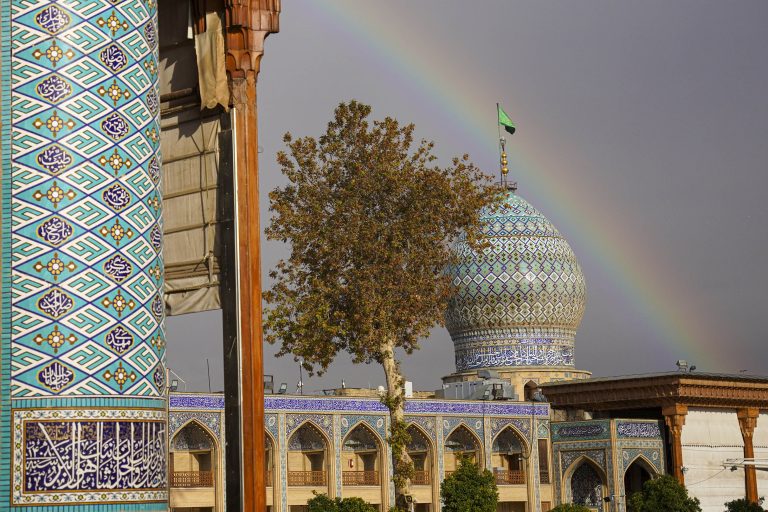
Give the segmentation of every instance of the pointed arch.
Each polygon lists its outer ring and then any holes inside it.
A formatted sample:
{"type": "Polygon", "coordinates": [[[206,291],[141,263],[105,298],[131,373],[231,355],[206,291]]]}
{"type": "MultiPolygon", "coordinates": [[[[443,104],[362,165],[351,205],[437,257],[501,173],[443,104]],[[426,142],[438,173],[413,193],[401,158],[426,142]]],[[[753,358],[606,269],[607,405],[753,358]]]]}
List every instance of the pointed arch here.
{"type": "Polygon", "coordinates": [[[583,505],[590,507],[602,507],[602,501],[605,495],[608,483],[606,473],[601,466],[590,457],[586,455],[583,455],[574,460],[565,473],[564,486],[567,496],[567,502],[583,505]]]}
{"type": "Polygon", "coordinates": [[[641,491],[646,481],[657,478],[659,475],[657,470],[651,461],[649,461],[641,452],[626,466],[623,477],[624,493],[627,497],[635,493],[641,491]]]}
{"type": "Polygon", "coordinates": [[[270,487],[274,485],[274,470],[276,466],[275,461],[277,444],[275,439],[268,429],[265,428],[265,457],[264,462],[265,466],[264,468],[266,479],[266,486],[270,487]]]}
{"type": "Polygon", "coordinates": [[[384,446],[386,442],[374,428],[366,422],[361,419],[351,425],[349,429],[342,440],[342,448],[344,445],[344,443],[347,439],[355,430],[359,428],[363,428],[367,430],[370,435],[375,439],[380,449],[384,446]]]}
{"type": "Polygon", "coordinates": [[[484,466],[484,459],[483,442],[472,429],[462,422],[457,425],[445,438],[444,444],[442,448],[445,471],[449,473],[458,469],[460,460],[467,453],[473,453],[476,464],[482,469],[484,466]],[[472,445],[469,444],[470,440],[472,445]]]}
{"type": "Polygon", "coordinates": [[[341,453],[342,465],[342,486],[379,486],[383,469],[382,465],[383,459],[383,442],[376,432],[365,421],[359,421],[347,432],[342,441],[341,453]]]}
{"type": "Polygon", "coordinates": [[[494,473],[498,485],[521,485],[526,483],[526,476],[529,471],[528,467],[530,460],[528,446],[523,436],[511,425],[507,425],[496,434],[491,445],[491,467],[494,473]]]}
{"type": "Polygon", "coordinates": [[[332,442],[321,428],[311,420],[307,419],[299,424],[288,437],[286,445],[288,486],[328,487],[330,481],[328,477],[330,470],[331,452],[332,442]]]}
{"type": "Polygon", "coordinates": [[[502,433],[508,430],[512,432],[516,437],[520,443],[522,449],[524,453],[529,453],[530,447],[530,442],[522,431],[513,423],[509,423],[499,430],[494,436],[492,440],[492,446],[496,441],[502,433]]]}
{"type": "Polygon", "coordinates": [[[530,379],[524,384],[523,391],[524,391],[523,395],[525,401],[530,401],[534,399],[535,394],[538,389],[539,385],[536,381],[530,379]]]}
{"type": "Polygon", "coordinates": [[[418,431],[419,434],[424,437],[424,438],[428,444],[428,449],[432,451],[436,449],[435,443],[433,439],[425,429],[424,427],[419,424],[415,422],[407,422],[407,428],[408,430],[412,429],[418,431]]]}
{"type": "Polygon", "coordinates": [[[185,422],[176,430],[171,438],[170,449],[173,450],[174,442],[181,433],[192,426],[199,428],[205,433],[212,443],[211,449],[215,450],[219,450],[219,440],[216,434],[206,425],[195,418],[190,418],[185,422]]]}
{"type": "Polygon", "coordinates": [[[418,423],[412,422],[407,425],[407,431],[411,438],[406,448],[406,450],[414,466],[414,474],[411,480],[412,485],[431,485],[431,476],[435,470],[436,455],[434,442],[425,430],[418,423]],[[416,443],[416,438],[419,438],[419,444],[416,443]],[[423,451],[421,448],[423,443],[423,451]]]}

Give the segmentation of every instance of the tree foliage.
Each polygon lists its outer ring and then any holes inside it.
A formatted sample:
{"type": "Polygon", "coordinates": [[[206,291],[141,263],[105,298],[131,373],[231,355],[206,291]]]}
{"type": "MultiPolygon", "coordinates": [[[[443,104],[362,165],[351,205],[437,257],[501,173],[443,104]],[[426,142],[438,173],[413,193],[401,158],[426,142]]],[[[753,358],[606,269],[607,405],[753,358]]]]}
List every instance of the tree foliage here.
{"type": "Polygon", "coordinates": [[[440,493],[444,504],[442,508],[442,512],[496,512],[498,500],[498,491],[494,475],[488,470],[482,470],[469,458],[463,458],[458,469],[453,473],[445,478],[441,484],[440,493]]]}
{"type": "Polygon", "coordinates": [[[765,510],[762,506],[763,498],[759,499],[758,503],[751,502],[744,498],[725,503],[726,508],[726,512],[764,512],[765,510]]]}
{"type": "Polygon", "coordinates": [[[412,150],[414,125],[402,126],[391,117],[369,124],[370,107],[354,101],[338,106],[324,136],[295,139],[289,133],[283,137],[289,151],[278,153],[278,162],[289,183],[270,192],[270,209],[274,214],[266,231],[268,238],[290,243],[290,258],[280,261],[271,275],[275,284],[264,296],[271,307],[267,315],[267,341],[281,344],[280,355],[291,353],[305,360],[308,370],[324,371],[340,350],[351,353],[357,363],[380,361],[383,340],[393,340],[396,346],[410,353],[442,317],[453,287],[444,271],[453,255],[446,243],[464,232],[474,237],[480,228],[479,209],[494,200],[485,187],[488,179],[464,157],[455,159],[448,168],[436,166],[432,143],[423,141],[412,150]]]}
{"type": "Polygon", "coordinates": [[[573,504],[562,504],[550,510],[553,512],[591,512],[590,509],[585,506],[581,505],[573,504]]]}
{"type": "Polygon", "coordinates": [[[665,475],[658,478],[649,480],[643,485],[642,491],[636,493],[631,496],[628,503],[628,512],[701,512],[699,499],[690,497],[686,488],[670,475],[665,475]]]}
{"type": "Polygon", "coordinates": [[[270,192],[271,223],[266,231],[268,238],[289,243],[291,256],[279,262],[270,275],[274,284],[264,295],[267,304],[265,324],[266,341],[280,344],[279,355],[292,354],[311,372],[323,373],[339,352],[348,352],[356,363],[381,363],[388,388],[383,401],[390,411],[391,425],[389,440],[392,447],[397,495],[407,485],[412,467],[405,451],[408,438],[404,422],[404,379],[394,352],[399,348],[410,354],[435,324],[443,324],[445,307],[454,289],[445,270],[454,258],[450,245],[462,233],[474,244],[481,227],[478,211],[499,197],[489,179],[464,156],[445,167],[438,166],[431,141],[414,142],[414,125],[402,125],[390,117],[369,123],[370,107],[355,101],[339,104],[323,136],[294,139],[289,133],[283,138],[288,150],[278,153],[278,162],[289,183],[270,192]]]}
{"type": "Polygon", "coordinates": [[[307,502],[308,512],[376,512],[376,508],[358,497],[340,498],[331,499],[325,494],[319,494],[307,502]]]}

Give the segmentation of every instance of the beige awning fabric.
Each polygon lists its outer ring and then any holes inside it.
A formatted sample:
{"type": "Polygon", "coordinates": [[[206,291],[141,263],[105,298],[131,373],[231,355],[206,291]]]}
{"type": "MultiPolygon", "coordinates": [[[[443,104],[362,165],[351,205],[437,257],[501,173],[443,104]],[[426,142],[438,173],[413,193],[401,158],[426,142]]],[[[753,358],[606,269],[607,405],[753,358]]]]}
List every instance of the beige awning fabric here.
{"type": "Polygon", "coordinates": [[[164,247],[166,282],[166,308],[168,314],[175,315],[220,308],[219,290],[219,257],[218,236],[221,219],[218,197],[220,190],[219,136],[221,129],[221,116],[227,116],[217,110],[204,117],[198,109],[190,109],[172,116],[162,122],[163,181],[164,199],[164,247]]]}
{"type": "Polygon", "coordinates": [[[176,315],[220,308],[219,284],[220,266],[220,228],[230,215],[221,211],[219,197],[224,183],[231,188],[230,158],[220,158],[223,144],[225,156],[231,154],[229,138],[222,144],[222,128],[228,126],[229,116],[224,109],[228,101],[220,16],[205,11],[211,2],[196,0],[191,4],[181,2],[164,4],[160,11],[160,76],[162,176],[166,314],[176,315]],[[176,22],[180,17],[189,18],[195,35],[176,22]],[[201,95],[210,97],[205,102],[201,101],[201,95]],[[222,161],[226,162],[222,172],[222,161]]]}
{"type": "Polygon", "coordinates": [[[205,16],[205,30],[195,35],[195,48],[199,73],[199,88],[202,108],[212,109],[219,105],[227,111],[229,102],[229,93],[225,63],[225,44],[221,16],[216,12],[207,12],[205,16]]]}

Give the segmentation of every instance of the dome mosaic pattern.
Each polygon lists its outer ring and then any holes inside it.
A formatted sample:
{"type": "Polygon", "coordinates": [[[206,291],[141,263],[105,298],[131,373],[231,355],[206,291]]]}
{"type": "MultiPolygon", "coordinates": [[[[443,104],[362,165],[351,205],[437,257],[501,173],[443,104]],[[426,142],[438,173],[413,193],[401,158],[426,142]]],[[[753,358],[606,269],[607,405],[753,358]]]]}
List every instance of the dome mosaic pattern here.
{"type": "Polygon", "coordinates": [[[456,368],[458,372],[486,368],[515,367],[574,367],[574,338],[584,312],[586,297],[584,276],[571,248],[550,221],[521,197],[510,190],[502,204],[481,212],[481,218],[485,222],[484,237],[490,244],[480,252],[472,250],[463,239],[457,243],[458,264],[450,269],[457,292],[451,301],[446,317],[446,324],[455,346],[456,368]]]}

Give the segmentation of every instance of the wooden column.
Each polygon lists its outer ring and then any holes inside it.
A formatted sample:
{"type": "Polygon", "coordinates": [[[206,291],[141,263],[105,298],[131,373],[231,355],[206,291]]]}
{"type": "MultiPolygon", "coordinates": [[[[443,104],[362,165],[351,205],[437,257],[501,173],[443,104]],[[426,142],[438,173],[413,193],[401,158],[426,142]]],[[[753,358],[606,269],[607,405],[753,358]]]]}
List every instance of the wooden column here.
{"type": "MultiPolygon", "coordinates": [[[[747,459],[753,459],[754,455],[753,436],[759,414],[759,409],[755,408],[743,408],[737,412],[740,427],[744,442],[744,457],[747,459]]],[[[745,490],[746,497],[750,502],[757,503],[759,498],[758,494],[756,472],[755,465],[748,464],[744,466],[745,472],[745,490]]]]}
{"type": "Polygon", "coordinates": [[[236,439],[228,439],[228,445],[233,449],[239,445],[239,504],[228,493],[228,509],[246,512],[261,512],[266,510],[265,498],[264,403],[263,376],[260,235],[257,112],[257,80],[265,39],[270,33],[277,32],[280,7],[280,0],[225,0],[226,24],[227,70],[231,92],[232,122],[235,174],[235,215],[237,278],[237,342],[232,347],[238,351],[239,368],[236,393],[226,389],[227,408],[231,411],[239,407],[239,414],[227,414],[230,421],[239,416],[239,434],[236,439]]]}
{"type": "Polygon", "coordinates": [[[687,406],[679,404],[663,407],[662,411],[670,434],[672,462],[673,468],[673,475],[681,485],[685,484],[684,478],[682,448],[681,440],[682,430],[685,423],[685,418],[688,411],[687,406]]]}

